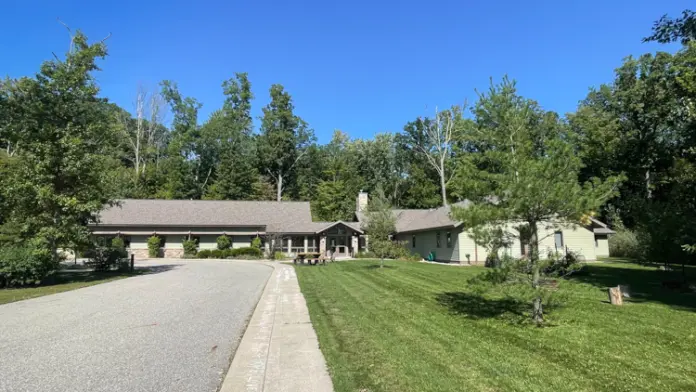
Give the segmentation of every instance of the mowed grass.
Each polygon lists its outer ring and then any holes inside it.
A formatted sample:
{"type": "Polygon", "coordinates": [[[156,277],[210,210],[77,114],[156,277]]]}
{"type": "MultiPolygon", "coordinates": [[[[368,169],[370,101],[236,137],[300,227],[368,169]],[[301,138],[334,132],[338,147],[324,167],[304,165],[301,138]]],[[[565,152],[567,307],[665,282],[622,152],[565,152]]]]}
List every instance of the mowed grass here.
{"type": "Polygon", "coordinates": [[[505,295],[505,288],[494,287],[480,295],[467,281],[485,270],[480,267],[456,267],[407,262],[386,262],[386,268],[378,269],[379,261],[345,261],[323,266],[296,266],[296,272],[337,392],[381,391],[696,391],[696,295],[663,289],[662,281],[678,274],[622,262],[590,264],[577,276],[559,282],[558,293],[565,297],[563,305],[553,308],[548,315],[549,327],[538,328],[526,322],[529,306],[505,295]],[[606,286],[629,284],[634,296],[623,306],[611,306],[607,300],[606,286]]]}
{"type": "Polygon", "coordinates": [[[120,279],[138,274],[138,272],[132,273],[110,272],[76,271],[58,271],[41,285],[30,287],[0,289],[0,304],[8,303],[38,297],[68,291],[120,279]]]}

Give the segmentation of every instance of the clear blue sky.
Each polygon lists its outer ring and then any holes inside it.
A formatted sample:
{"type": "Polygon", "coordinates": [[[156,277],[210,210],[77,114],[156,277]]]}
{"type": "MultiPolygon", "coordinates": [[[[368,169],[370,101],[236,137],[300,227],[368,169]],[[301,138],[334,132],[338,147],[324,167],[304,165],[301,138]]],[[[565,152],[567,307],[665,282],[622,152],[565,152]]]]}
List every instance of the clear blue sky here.
{"type": "Polygon", "coordinates": [[[328,1],[237,1],[52,1],[40,2],[5,0],[0,15],[0,75],[14,77],[36,73],[41,62],[67,50],[68,36],[56,17],[96,40],[113,33],[108,42],[109,54],[98,76],[103,95],[130,111],[138,84],[155,87],[162,78],[176,80],[183,94],[202,101],[201,122],[222,103],[221,83],[235,72],[248,71],[255,95],[253,113],[257,117],[268,100],[268,89],[272,83],[282,83],[294,98],[297,113],[310,123],[322,143],[328,141],[334,129],[342,129],[354,137],[371,137],[377,132],[400,131],[406,122],[418,116],[431,114],[435,106],[445,107],[475,98],[474,89],[486,89],[490,76],[498,80],[505,74],[517,80],[521,93],[540,102],[545,108],[563,113],[573,110],[591,87],[612,80],[612,73],[624,56],[658,50],[659,44],[641,44],[641,38],[649,34],[653,22],[663,14],[675,15],[689,6],[690,1],[618,0],[556,1],[328,1]]]}

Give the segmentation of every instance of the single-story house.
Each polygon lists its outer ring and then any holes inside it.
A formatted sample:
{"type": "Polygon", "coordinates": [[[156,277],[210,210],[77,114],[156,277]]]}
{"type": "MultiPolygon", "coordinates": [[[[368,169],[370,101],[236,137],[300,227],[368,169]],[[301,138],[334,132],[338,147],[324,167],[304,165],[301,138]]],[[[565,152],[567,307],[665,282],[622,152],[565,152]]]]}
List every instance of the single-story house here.
{"type": "MultiPolygon", "coordinates": [[[[369,238],[363,227],[368,199],[368,193],[360,192],[357,198],[354,221],[313,222],[309,202],[178,200],[125,199],[101,212],[97,223],[89,225],[94,236],[123,237],[126,247],[139,258],[148,256],[147,239],[154,235],[160,237],[160,254],[165,257],[183,257],[183,240],[196,239],[200,249],[215,249],[217,237],[225,235],[231,239],[233,248],[248,247],[255,236],[261,238],[265,251],[280,251],[289,255],[311,251],[325,252],[330,249],[337,257],[347,257],[369,249],[369,238]]],[[[450,206],[434,209],[395,209],[396,225],[395,239],[406,244],[407,249],[426,257],[433,252],[437,261],[479,264],[485,262],[486,252],[483,247],[475,244],[466,227],[450,218],[450,206]]],[[[608,255],[607,237],[613,233],[604,223],[593,220],[591,226],[573,225],[554,232],[542,233],[542,251],[567,249],[579,252],[587,261],[608,255]]],[[[519,243],[506,250],[514,257],[524,256],[525,249],[519,243]]]]}

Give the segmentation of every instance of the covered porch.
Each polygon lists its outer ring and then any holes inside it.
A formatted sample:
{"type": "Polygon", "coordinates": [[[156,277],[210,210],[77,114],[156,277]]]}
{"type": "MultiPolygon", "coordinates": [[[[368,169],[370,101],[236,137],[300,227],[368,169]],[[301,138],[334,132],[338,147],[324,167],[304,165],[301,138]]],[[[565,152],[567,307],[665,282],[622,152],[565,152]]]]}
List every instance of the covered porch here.
{"type": "Polygon", "coordinates": [[[289,256],[293,257],[299,253],[318,252],[327,257],[332,256],[338,258],[354,257],[357,252],[367,250],[368,242],[364,232],[343,222],[336,222],[334,223],[328,223],[315,232],[306,234],[290,234],[282,236],[282,241],[280,238],[271,240],[266,242],[266,249],[282,252],[289,256]]]}

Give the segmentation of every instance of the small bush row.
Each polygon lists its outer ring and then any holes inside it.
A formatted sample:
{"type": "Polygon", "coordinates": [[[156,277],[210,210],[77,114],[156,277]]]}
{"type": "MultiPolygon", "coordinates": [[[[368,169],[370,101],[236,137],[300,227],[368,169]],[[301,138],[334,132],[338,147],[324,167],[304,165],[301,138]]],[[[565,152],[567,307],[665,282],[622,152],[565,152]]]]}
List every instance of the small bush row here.
{"type": "Polygon", "coordinates": [[[244,248],[220,249],[206,249],[199,251],[196,255],[197,258],[204,258],[202,259],[211,258],[217,259],[234,258],[262,258],[263,253],[260,249],[252,247],[242,247],[244,248]]]}

